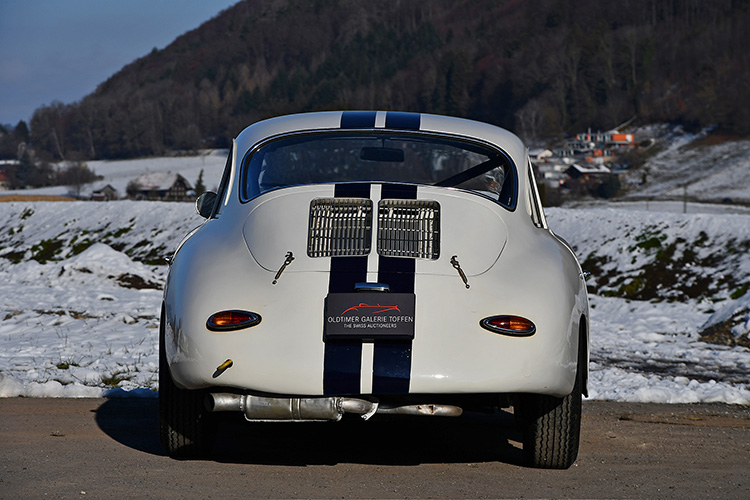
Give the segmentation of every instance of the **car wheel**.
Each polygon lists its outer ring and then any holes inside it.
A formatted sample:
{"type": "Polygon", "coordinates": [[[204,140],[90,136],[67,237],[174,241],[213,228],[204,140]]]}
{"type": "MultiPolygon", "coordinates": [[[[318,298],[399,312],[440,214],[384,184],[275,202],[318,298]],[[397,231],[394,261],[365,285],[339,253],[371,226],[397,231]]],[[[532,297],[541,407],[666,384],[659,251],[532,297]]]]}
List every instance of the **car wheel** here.
{"type": "Polygon", "coordinates": [[[187,390],[178,388],[172,379],[165,352],[164,315],[162,312],[160,331],[159,360],[159,432],[162,445],[171,458],[197,458],[205,456],[210,452],[215,440],[216,426],[211,414],[206,410],[204,404],[205,392],[198,390],[187,390]]]}
{"type": "Polygon", "coordinates": [[[570,394],[562,398],[544,395],[530,394],[522,394],[518,400],[519,420],[523,436],[523,452],[526,465],[539,468],[556,469],[567,469],[576,461],[579,447],[582,406],[582,382],[581,355],[579,354],[579,367],[573,390],[570,394]]]}

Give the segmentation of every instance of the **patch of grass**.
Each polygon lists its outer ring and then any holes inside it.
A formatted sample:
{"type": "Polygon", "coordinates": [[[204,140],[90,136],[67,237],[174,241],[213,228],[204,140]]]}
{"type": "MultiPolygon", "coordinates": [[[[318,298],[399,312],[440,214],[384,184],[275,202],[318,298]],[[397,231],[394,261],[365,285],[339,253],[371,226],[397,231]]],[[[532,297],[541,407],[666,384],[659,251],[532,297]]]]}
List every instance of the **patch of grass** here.
{"type": "Polygon", "coordinates": [[[10,260],[12,264],[17,264],[24,260],[24,259],[26,252],[24,251],[20,251],[16,252],[10,252],[3,254],[2,255],[3,258],[10,260]]]}
{"type": "Polygon", "coordinates": [[[22,311],[18,311],[14,310],[14,311],[7,312],[3,319],[3,321],[6,321],[13,318],[14,317],[19,315],[22,314],[22,311]]]}
{"type": "Polygon", "coordinates": [[[142,240],[133,245],[130,251],[131,253],[134,249],[139,248],[144,246],[148,246],[151,242],[148,240],[144,240],[146,239],[142,240]]]}
{"type": "Polygon", "coordinates": [[[141,260],[144,264],[149,265],[165,265],[165,260],[164,258],[167,254],[167,249],[162,245],[153,248],[145,255],[136,260],[141,260]]]}
{"type": "Polygon", "coordinates": [[[643,276],[639,276],[634,278],[629,282],[621,286],[618,292],[619,296],[627,298],[634,298],[638,296],[638,294],[646,288],[647,282],[646,278],[643,276]]]}
{"type": "Polygon", "coordinates": [[[72,365],[72,367],[77,367],[80,365],[76,362],[71,360],[62,360],[55,365],[58,369],[65,370],[69,369],[72,365]]]}
{"type": "MultiPolygon", "coordinates": [[[[620,273],[612,269],[605,280],[597,280],[602,295],[620,297],[632,300],[663,301],[676,301],[705,298],[711,300],[717,299],[717,293],[725,297],[728,290],[739,296],[747,292],[748,285],[742,283],[743,278],[727,272],[705,272],[706,269],[719,269],[729,254],[714,251],[702,258],[697,252],[697,247],[715,244],[704,231],[699,234],[697,240],[689,241],[682,237],[678,237],[669,244],[665,244],[666,236],[650,229],[636,238],[637,242],[630,250],[644,249],[650,257],[636,272],[620,273]]],[[[592,264],[600,264],[605,261],[592,254],[586,259],[592,264]]]]}
{"type": "Polygon", "coordinates": [[[709,237],[705,231],[701,231],[699,234],[699,238],[693,243],[697,246],[702,247],[708,246],[705,244],[709,241],[709,237]]]}
{"type": "Polygon", "coordinates": [[[643,240],[636,244],[636,247],[644,249],[649,250],[661,247],[661,243],[660,239],[654,236],[643,240]]]}
{"type": "Polygon", "coordinates": [[[117,279],[117,283],[121,286],[125,288],[138,289],[138,290],[147,289],[154,289],[159,290],[162,288],[161,284],[145,280],[139,276],[127,273],[120,275],[117,279]]]}
{"type": "Polygon", "coordinates": [[[708,343],[730,346],[740,346],[750,348],[750,336],[746,333],[736,338],[732,332],[733,328],[744,321],[743,312],[740,312],[723,322],[712,325],[700,332],[701,340],[708,343]]]}
{"type": "Polygon", "coordinates": [[[658,231],[651,231],[647,230],[647,231],[640,235],[635,238],[637,243],[631,250],[635,250],[635,248],[640,248],[648,251],[654,249],[661,248],[663,242],[667,237],[666,235],[662,234],[658,231]]]}
{"type": "Polygon", "coordinates": [[[56,239],[50,240],[43,240],[31,248],[32,254],[31,259],[35,260],[41,264],[43,264],[52,259],[63,247],[63,242],[56,239]]]}
{"type": "Polygon", "coordinates": [[[604,268],[611,260],[606,256],[599,256],[592,252],[591,252],[582,263],[582,269],[591,273],[591,277],[595,279],[595,284],[587,284],[587,289],[590,293],[594,294],[598,293],[609,284],[611,280],[615,277],[617,273],[616,269],[611,269],[606,272],[604,268]]]}
{"type": "Polygon", "coordinates": [[[105,234],[102,239],[108,241],[112,239],[116,239],[119,238],[125,234],[129,233],[134,228],[135,224],[130,224],[132,225],[122,228],[115,231],[111,231],[105,234]]]}
{"type": "Polygon", "coordinates": [[[112,388],[116,388],[122,382],[131,380],[134,376],[125,371],[114,371],[111,375],[107,375],[102,377],[102,383],[107,387],[112,388]]]}
{"type": "Polygon", "coordinates": [[[730,298],[734,300],[738,299],[742,297],[746,294],[748,289],[748,285],[746,284],[737,288],[730,294],[730,298]]]}
{"type": "Polygon", "coordinates": [[[87,238],[84,239],[76,243],[71,246],[70,257],[78,255],[86,250],[96,242],[87,238]]]}

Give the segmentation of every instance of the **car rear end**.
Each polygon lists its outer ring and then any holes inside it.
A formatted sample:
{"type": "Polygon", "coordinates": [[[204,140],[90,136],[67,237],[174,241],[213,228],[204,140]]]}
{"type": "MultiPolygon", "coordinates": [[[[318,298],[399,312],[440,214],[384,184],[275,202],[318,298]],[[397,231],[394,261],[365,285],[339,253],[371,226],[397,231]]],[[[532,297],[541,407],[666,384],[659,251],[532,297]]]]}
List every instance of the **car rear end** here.
{"type": "Polygon", "coordinates": [[[527,177],[518,171],[527,157],[517,138],[494,127],[461,120],[395,113],[351,114],[344,112],[288,117],[251,127],[238,137],[215,213],[175,254],[165,293],[164,350],[176,388],[203,391],[211,411],[242,411],[249,420],[338,420],[348,412],[368,418],[378,413],[458,416],[464,409],[510,406],[515,394],[530,393],[564,398],[576,385],[582,303],[579,269],[569,250],[546,230],[531,223],[526,205],[527,177]]]}

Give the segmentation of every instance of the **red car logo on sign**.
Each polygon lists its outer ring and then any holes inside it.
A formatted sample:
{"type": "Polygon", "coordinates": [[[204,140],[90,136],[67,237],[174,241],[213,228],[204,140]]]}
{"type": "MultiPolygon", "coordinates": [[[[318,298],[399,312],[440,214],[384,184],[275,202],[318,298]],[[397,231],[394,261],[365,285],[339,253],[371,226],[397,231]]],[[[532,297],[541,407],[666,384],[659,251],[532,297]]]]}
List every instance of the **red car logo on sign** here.
{"type": "Polygon", "coordinates": [[[360,312],[360,308],[380,309],[376,311],[372,311],[372,314],[378,314],[391,311],[401,312],[397,305],[387,306],[383,306],[379,304],[375,305],[369,305],[365,303],[360,303],[359,305],[351,307],[343,311],[340,315],[342,316],[350,311],[360,312]]]}

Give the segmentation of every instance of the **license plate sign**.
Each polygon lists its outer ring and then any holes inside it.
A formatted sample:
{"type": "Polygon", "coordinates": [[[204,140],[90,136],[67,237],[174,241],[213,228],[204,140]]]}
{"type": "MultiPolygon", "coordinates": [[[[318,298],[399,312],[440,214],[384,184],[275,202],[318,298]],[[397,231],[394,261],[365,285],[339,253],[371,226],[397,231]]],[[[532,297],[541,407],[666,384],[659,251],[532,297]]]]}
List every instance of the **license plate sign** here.
{"type": "Polygon", "coordinates": [[[324,329],[325,339],[360,339],[365,340],[388,339],[408,340],[414,338],[415,300],[415,294],[407,293],[375,293],[361,292],[357,293],[330,293],[325,300],[324,329]]]}

